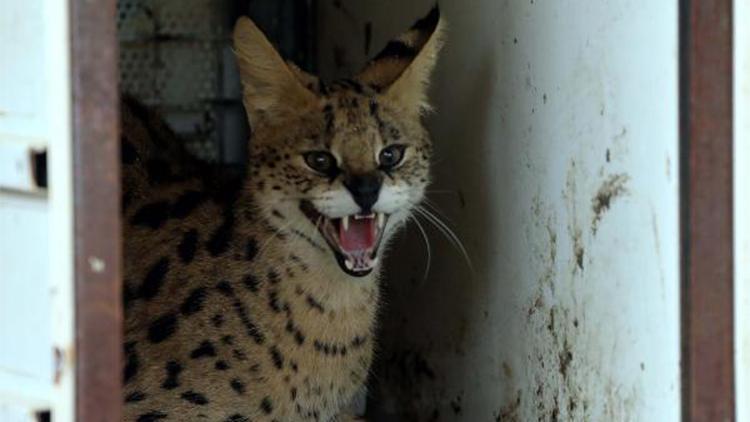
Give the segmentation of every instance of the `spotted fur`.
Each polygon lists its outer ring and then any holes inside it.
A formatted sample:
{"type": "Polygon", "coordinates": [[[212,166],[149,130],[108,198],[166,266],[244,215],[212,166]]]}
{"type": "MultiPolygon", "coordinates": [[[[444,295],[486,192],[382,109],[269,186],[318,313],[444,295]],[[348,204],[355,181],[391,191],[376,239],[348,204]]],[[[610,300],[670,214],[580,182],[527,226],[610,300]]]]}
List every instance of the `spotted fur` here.
{"type": "Polygon", "coordinates": [[[405,34],[387,45],[359,76],[327,85],[282,60],[252,22],[244,18],[237,23],[234,36],[248,118],[253,129],[248,170],[241,183],[229,184],[218,190],[200,178],[199,165],[183,155],[178,140],[150,115],[126,105],[123,120],[124,215],[125,229],[125,331],[124,402],[127,421],[325,421],[346,419],[343,410],[367,379],[373,352],[373,336],[379,296],[377,271],[359,279],[343,273],[318,230],[300,211],[300,200],[310,200],[323,215],[338,217],[361,211],[344,184],[346,178],[377,174],[383,184],[373,210],[391,215],[386,227],[386,238],[405,222],[414,206],[421,200],[429,180],[430,142],[419,118],[427,108],[425,88],[440,45],[441,25],[437,8],[405,34]],[[302,155],[309,150],[328,150],[338,161],[339,173],[322,175],[310,170],[302,155]],[[404,144],[406,156],[400,166],[385,172],[378,167],[378,151],[393,143],[404,144]]]}

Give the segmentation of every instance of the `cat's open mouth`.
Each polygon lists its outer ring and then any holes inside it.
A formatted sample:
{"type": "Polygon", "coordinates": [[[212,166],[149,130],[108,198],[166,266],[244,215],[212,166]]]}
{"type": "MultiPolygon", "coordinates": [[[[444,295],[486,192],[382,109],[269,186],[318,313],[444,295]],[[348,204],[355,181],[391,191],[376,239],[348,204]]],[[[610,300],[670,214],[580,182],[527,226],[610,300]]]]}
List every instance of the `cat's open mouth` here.
{"type": "Polygon", "coordinates": [[[381,213],[373,213],[366,215],[357,214],[340,218],[329,218],[317,211],[312,203],[303,200],[300,204],[300,209],[317,228],[332,250],[342,270],[348,274],[357,277],[361,277],[370,273],[378,263],[378,252],[388,216],[381,213]]]}

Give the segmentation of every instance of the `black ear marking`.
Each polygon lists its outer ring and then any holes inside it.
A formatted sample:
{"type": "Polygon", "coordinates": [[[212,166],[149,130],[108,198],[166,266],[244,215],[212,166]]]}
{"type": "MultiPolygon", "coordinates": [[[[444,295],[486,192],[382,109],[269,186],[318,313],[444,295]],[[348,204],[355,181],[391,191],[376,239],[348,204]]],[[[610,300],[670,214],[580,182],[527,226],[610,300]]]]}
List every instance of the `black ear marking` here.
{"type": "Polygon", "coordinates": [[[438,25],[440,18],[440,14],[439,5],[436,3],[427,15],[422,18],[418,20],[412,25],[411,29],[417,30],[421,32],[432,33],[438,25]]]}
{"type": "Polygon", "coordinates": [[[373,59],[376,61],[387,59],[412,59],[417,55],[418,51],[414,48],[399,40],[395,40],[388,42],[387,46],[373,59]]]}

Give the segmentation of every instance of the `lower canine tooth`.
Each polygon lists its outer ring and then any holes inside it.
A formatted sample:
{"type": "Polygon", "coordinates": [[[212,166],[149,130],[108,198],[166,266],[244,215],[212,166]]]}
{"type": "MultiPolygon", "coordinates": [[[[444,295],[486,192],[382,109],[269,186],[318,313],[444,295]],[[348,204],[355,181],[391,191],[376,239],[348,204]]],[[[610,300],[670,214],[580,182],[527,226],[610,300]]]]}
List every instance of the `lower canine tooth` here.
{"type": "Polygon", "coordinates": [[[385,219],[385,215],[382,213],[378,213],[377,216],[377,220],[378,228],[382,228],[384,225],[385,219]]]}
{"type": "Polygon", "coordinates": [[[345,265],[348,270],[352,270],[353,268],[353,264],[349,259],[345,259],[345,265]]]}
{"type": "Polygon", "coordinates": [[[349,225],[349,216],[346,216],[342,218],[342,224],[345,231],[348,231],[349,225]]]}

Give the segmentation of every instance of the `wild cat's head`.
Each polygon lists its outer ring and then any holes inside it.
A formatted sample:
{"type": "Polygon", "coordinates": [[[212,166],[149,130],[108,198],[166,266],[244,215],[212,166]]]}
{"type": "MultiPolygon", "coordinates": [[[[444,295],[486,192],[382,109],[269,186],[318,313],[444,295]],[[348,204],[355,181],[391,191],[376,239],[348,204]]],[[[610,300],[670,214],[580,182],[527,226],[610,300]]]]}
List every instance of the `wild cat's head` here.
{"type": "Polygon", "coordinates": [[[390,42],[357,76],[327,85],[283,60],[255,25],[248,18],[241,18],[235,27],[234,41],[243,87],[243,99],[253,133],[250,149],[250,183],[259,207],[272,224],[306,239],[337,261],[342,270],[352,276],[368,275],[378,264],[381,246],[399,225],[403,223],[423,197],[430,178],[429,171],[431,144],[420,118],[429,108],[426,96],[427,85],[439,52],[443,25],[437,7],[406,32],[390,42]]]}

